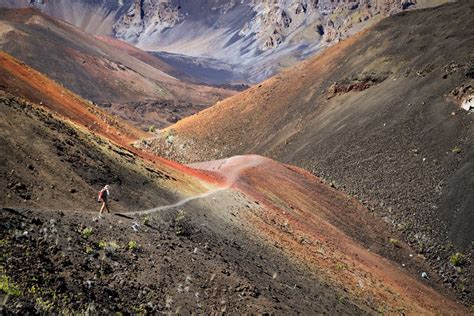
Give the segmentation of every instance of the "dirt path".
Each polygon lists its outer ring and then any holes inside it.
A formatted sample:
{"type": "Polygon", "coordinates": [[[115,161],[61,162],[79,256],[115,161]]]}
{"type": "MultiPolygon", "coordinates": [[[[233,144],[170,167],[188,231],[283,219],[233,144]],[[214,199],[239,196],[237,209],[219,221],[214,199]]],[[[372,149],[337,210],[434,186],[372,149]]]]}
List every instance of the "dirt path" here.
{"type": "Polygon", "coordinates": [[[189,197],[181,200],[176,203],[169,205],[161,206],[153,208],[146,210],[132,212],[120,213],[123,215],[144,215],[164,210],[172,209],[178,207],[182,206],[193,200],[202,199],[213,195],[217,193],[218,192],[228,189],[228,187],[223,187],[225,188],[219,188],[212,190],[209,191],[205,193],[189,197]]]}
{"type": "Polygon", "coordinates": [[[188,165],[189,167],[200,170],[217,171],[221,173],[225,178],[225,186],[211,190],[201,194],[192,196],[181,200],[173,204],[169,205],[160,206],[145,210],[123,213],[121,215],[143,215],[165,210],[171,209],[182,206],[194,200],[206,198],[220,192],[231,188],[236,182],[244,170],[263,164],[265,161],[269,161],[269,159],[258,155],[249,155],[243,156],[235,156],[230,158],[208,162],[198,163],[188,165]]]}
{"type": "Polygon", "coordinates": [[[426,280],[420,281],[414,277],[429,268],[420,262],[416,263],[410,254],[415,252],[404,245],[390,246],[388,240],[395,235],[383,231],[389,228],[382,222],[369,216],[362,216],[368,211],[356,201],[349,199],[339,191],[333,189],[305,171],[287,166],[258,155],[243,155],[220,160],[191,164],[190,167],[218,173],[225,179],[227,186],[234,188],[264,206],[265,212],[250,212],[248,219],[256,232],[266,240],[278,241],[292,258],[299,257],[301,261],[306,263],[320,271],[326,271],[328,278],[346,288],[350,294],[363,300],[377,297],[376,301],[385,309],[392,312],[401,311],[426,314],[451,311],[461,314],[466,312],[462,307],[436,291],[426,280]],[[379,255],[370,250],[386,247],[399,254],[392,258],[382,251],[379,255]],[[367,236],[373,233],[373,238],[366,245],[354,236],[367,236]],[[411,274],[404,265],[412,265],[411,274]],[[398,263],[388,259],[399,259],[398,263]]]}
{"type": "Polygon", "coordinates": [[[192,168],[200,170],[215,171],[220,173],[224,177],[226,181],[226,185],[230,187],[235,184],[237,180],[245,170],[261,165],[272,160],[262,156],[256,155],[239,155],[228,158],[219,160],[213,161],[189,164],[188,166],[192,168]]]}

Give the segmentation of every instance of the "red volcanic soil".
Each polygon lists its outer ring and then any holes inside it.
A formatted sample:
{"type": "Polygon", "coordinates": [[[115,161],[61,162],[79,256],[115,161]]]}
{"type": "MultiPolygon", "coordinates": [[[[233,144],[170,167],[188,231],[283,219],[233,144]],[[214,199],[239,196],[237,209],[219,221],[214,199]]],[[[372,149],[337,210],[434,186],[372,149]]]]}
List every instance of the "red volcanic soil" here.
{"type": "Polygon", "coordinates": [[[407,245],[400,241],[400,236],[385,223],[372,214],[359,202],[332,188],[313,175],[299,168],[281,164],[264,157],[253,155],[248,155],[208,162],[192,164],[194,168],[209,170],[219,173],[226,179],[228,185],[243,192],[263,207],[261,211],[252,212],[246,217],[259,234],[271,244],[282,248],[291,259],[307,265],[308,269],[319,275],[323,274],[332,282],[345,289],[354,300],[368,304],[372,298],[382,306],[385,313],[434,314],[438,313],[447,314],[468,313],[462,306],[441,295],[429,286],[433,286],[440,291],[447,291],[435,281],[417,281],[422,270],[431,275],[435,275],[420,258],[412,257],[415,252],[407,245]]]}
{"type": "Polygon", "coordinates": [[[0,50],[7,53],[42,73],[73,92],[104,107],[108,111],[146,130],[152,125],[159,128],[167,126],[208,106],[222,99],[235,94],[233,90],[192,83],[176,74],[172,67],[158,58],[124,43],[110,39],[99,39],[63,21],[56,20],[33,9],[1,9],[0,14],[0,50]]]}
{"type": "Polygon", "coordinates": [[[257,154],[300,167],[320,177],[359,200],[380,217],[389,222],[401,232],[404,239],[426,258],[446,284],[456,290],[460,298],[468,305],[473,305],[474,219],[474,115],[461,108],[461,99],[472,94],[474,67],[472,56],[474,49],[472,13],[474,9],[473,1],[458,1],[432,9],[409,11],[389,17],[371,28],[329,48],[322,53],[242,93],[219,102],[215,105],[168,128],[174,135],[172,144],[156,140],[156,152],[174,160],[186,163],[219,159],[244,154],[257,154]],[[449,259],[459,251],[466,259],[462,267],[454,267],[449,259]]]}
{"type": "MultiPolygon", "coordinates": [[[[165,166],[174,171],[202,179],[209,183],[220,184],[219,178],[209,173],[193,170],[185,166],[135,148],[131,143],[150,136],[150,135],[109,114],[101,109],[91,104],[35,70],[5,53],[0,51],[0,88],[10,93],[21,97],[49,109],[70,121],[110,140],[143,158],[154,163],[161,168],[165,166]]],[[[189,178],[190,184],[194,181],[189,178]]]]}
{"type": "Polygon", "coordinates": [[[211,207],[198,207],[194,204],[181,205],[179,210],[171,208],[139,222],[143,224],[137,234],[130,226],[135,219],[123,213],[121,219],[91,222],[90,213],[35,211],[1,209],[2,231],[6,270],[14,285],[26,291],[7,308],[26,312],[41,295],[42,302],[61,297],[69,309],[78,310],[90,302],[98,302],[105,313],[116,310],[136,311],[132,304],[140,302],[140,310],[167,310],[169,292],[187,310],[193,311],[196,298],[204,297],[197,307],[209,311],[222,310],[222,301],[233,312],[298,311],[304,313],[337,311],[347,313],[371,312],[429,314],[437,312],[463,314],[465,310],[409,276],[410,272],[428,271],[430,276],[435,275],[418,259],[410,258],[411,249],[400,241],[389,242],[400,238],[355,201],[322,183],[317,178],[298,168],[283,165],[259,156],[246,156],[195,165],[195,170],[133,147],[129,142],[145,134],[106,114],[42,75],[3,53],[0,57],[1,88],[43,104],[39,107],[8,96],[0,98],[2,117],[2,146],[10,153],[2,170],[2,183],[26,199],[36,198],[31,204],[17,199],[12,207],[58,207],[53,203],[76,202],[67,196],[76,194],[81,201],[76,204],[87,209],[94,184],[113,179],[125,207],[134,208],[136,199],[140,204],[175,202],[177,195],[210,191],[223,193],[202,203],[217,203],[211,207]],[[189,293],[178,285],[176,279],[188,284],[192,278],[199,290],[189,293]],[[399,263],[406,261],[407,272],[380,256],[386,256],[399,263]],[[101,246],[106,241],[118,247],[112,250],[101,246]],[[215,190],[216,185],[225,188],[232,187],[235,191],[215,190]],[[43,282],[39,284],[30,275],[40,275],[43,282]],[[137,240],[140,247],[134,250],[129,243],[137,240]],[[87,226],[94,233],[88,237],[83,233],[87,226]],[[65,183],[80,186],[69,191],[65,183]],[[313,298],[324,306],[314,307],[313,298]],[[154,169],[147,166],[146,161],[155,163],[154,169]],[[69,292],[82,294],[76,297],[68,296],[69,292]],[[242,196],[238,191],[244,192],[253,202],[242,196]],[[25,269],[15,269],[21,261],[25,269]],[[40,286],[40,294],[30,290],[40,286]],[[107,137],[114,142],[104,146],[107,137]],[[108,299],[103,293],[113,295],[113,300],[108,299]],[[104,138],[91,136],[89,130],[104,138]],[[24,127],[9,130],[10,125],[24,127]],[[104,178],[97,178],[97,172],[103,173],[104,178]],[[20,228],[28,233],[18,235],[20,228]],[[143,291],[149,291],[144,302],[143,291]],[[62,187],[55,190],[53,183],[62,187]]]}
{"type": "MultiPolygon", "coordinates": [[[[16,198],[14,207],[21,205],[37,208],[56,205],[40,200],[53,196],[54,185],[62,185],[58,204],[74,193],[85,199],[94,191],[92,186],[110,179],[122,186],[128,200],[121,208],[134,207],[134,201],[144,195],[147,203],[179,205],[179,209],[169,208],[145,218],[133,218],[125,213],[119,218],[91,221],[89,213],[57,212],[11,209],[1,209],[2,264],[15,284],[21,284],[24,294],[8,307],[26,313],[34,310],[32,305],[62,298],[72,310],[78,310],[93,301],[104,314],[124,311],[128,313],[151,312],[182,312],[225,313],[228,303],[229,313],[320,313],[453,314],[469,314],[463,306],[455,303],[441,283],[436,271],[428,266],[424,257],[402,241],[403,236],[353,198],[337,190],[306,171],[259,156],[240,156],[222,160],[183,166],[134,147],[130,143],[148,135],[105,113],[46,77],[4,53],[0,53],[0,88],[40,105],[32,105],[8,96],[0,99],[3,116],[0,142],[8,154],[0,182],[24,199],[38,196],[34,205],[16,198]],[[205,191],[216,196],[184,204],[176,203],[176,194],[205,191]],[[85,192],[68,189],[64,182],[80,185],[85,192]],[[141,222],[140,230],[135,231],[131,221],[141,222]],[[431,280],[420,279],[421,272],[427,272],[431,280]],[[138,241],[140,248],[130,247],[130,241],[138,241]],[[25,123],[27,133],[17,127],[25,123]],[[217,191],[216,186],[234,189],[217,191]],[[58,113],[59,119],[52,116],[50,112],[58,113]],[[105,178],[97,178],[97,170],[105,178]],[[89,131],[102,137],[92,137],[89,131]],[[154,163],[153,169],[146,162],[154,163]]],[[[349,151],[337,142],[355,142],[365,138],[356,133],[357,139],[340,137],[319,151],[314,149],[322,134],[333,140],[348,122],[337,115],[343,100],[358,100],[359,94],[382,88],[391,78],[381,82],[361,76],[351,77],[328,95],[323,92],[335,76],[331,71],[342,64],[349,47],[359,43],[364,34],[329,50],[315,61],[291,70],[202,114],[204,120],[193,129],[191,119],[180,125],[176,141],[183,131],[214,140],[204,144],[196,142],[197,151],[191,154],[223,155],[227,150],[253,151],[262,148],[302,163],[318,155],[340,151],[344,153],[362,152],[392,162],[397,159],[371,152],[373,146],[382,152],[388,143],[402,148],[405,144],[394,138],[382,143],[372,138],[361,150],[349,151]],[[312,98],[318,95],[325,99],[324,107],[315,109],[312,98]],[[321,134],[301,137],[307,129],[320,129],[321,134]],[[229,148],[212,152],[209,146],[227,144],[229,148]],[[354,89],[361,77],[372,82],[354,89]],[[317,123],[304,122],[310,115],[317,123]],[[323,130],[333,130],[328,137],[323,130]]],[[[367,178],[360,168],[339,168],[347,159],[329,156],[335,159],[337,172],[359,175],[353,182],[372,181],[378,190],[385,184],[372,171],[367,178]]],[[[346,118],[353,123],[348,133],[371,117],[359,112],[365,105],[350,111],[346,118]]],[[[406,148],[401,152],[402,162],[408,161],[406,148]]],[[[356,167],[368,160],[356,156],[356,167]]],[[[378,130],[375,125],[363,132],[378,130]]],[[[372,105],[378,104],[366,94],[372,105]]],[[[409,189],[416,190],[417,181],[409,189]]]]}
{"type": "Polygon", "coordinates": [[[67,87],[72,91],[87,99],[106,102],[118,102],[141,101],[150,99],[175,100],[184,100],[189,102],[209,105],[216,101],[234,94],[235,91],[202,85],[192,84],[169,75],[175,72],[171,66],[160,59],[120,41],[104,37],[96,37],[84,32],[70,24],[53,18],[33,9],[3,9],[0,13],[0,22],[8,28],[2,35],[1,49],[67,87]]]}
{"type": "Polygon", "coordinates": [[[62,86],[4,52],[0,52],[0,84],[1,88],[14,95],[18,95],[35,103],[42,105],[76,123],[86,127],[93,132],[96,132],[112,140],[124,143],[128,143],[141,137],[146,137],[147,133],[132,127],[92,105],[88,102],[66,89],[62,86]]]}

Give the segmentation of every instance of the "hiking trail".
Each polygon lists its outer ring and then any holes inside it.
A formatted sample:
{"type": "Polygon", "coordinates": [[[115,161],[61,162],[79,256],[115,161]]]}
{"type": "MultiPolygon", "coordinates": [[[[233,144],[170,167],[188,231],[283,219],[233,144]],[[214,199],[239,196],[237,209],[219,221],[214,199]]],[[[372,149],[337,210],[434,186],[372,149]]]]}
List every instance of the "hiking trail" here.
{"type": "Polygon", "coordinates": [[[159,211],[166,210],[182,206],[194,200],[206,198],[217,193],[231,188],[240,176],[244,170],[257,166],[263,163],[268,159],[264,157],[256,155],[245,155],[243,156],[235,156],[230,158],[206,162],[191,164],[187,166],[197,169],[215,171],[222,174],[226,180],[225,186],[219,188],[213,189],[201,194],[192,196],[181,200],[173,204],[155,207],[147,210],[119,213],[122,215],[143,215],[153,213],[159,211]]]}

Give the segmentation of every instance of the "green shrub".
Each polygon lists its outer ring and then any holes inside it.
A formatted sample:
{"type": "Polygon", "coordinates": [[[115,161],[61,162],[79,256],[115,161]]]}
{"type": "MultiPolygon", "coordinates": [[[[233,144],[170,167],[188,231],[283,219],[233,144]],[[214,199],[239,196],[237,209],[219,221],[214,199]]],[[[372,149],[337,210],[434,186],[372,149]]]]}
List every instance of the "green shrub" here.
{"type": "Polygon", "coordinates": [[[342,270],[346,269],[346,267],[344,263],[339,262],[335,264],[337,265],[335,266],[337,270],[342,270]]]}
{"type": "Polygon", "coordinates": [[[98,243],[98,247],[101,249],[103,249],[110,253],[114,252],[119,249],[120,249],[120,245],[115,241],[105,242],[107,241],[101,241],[98,243]]]}
{"type": "Polygon", "coordinates": [[[174,129],[171,129],[167,131],[165,138],[165,140],[168,145],[172,145],[174,141],[175,135],[176,133],[174,129]]]}
{"type": "Polygon", "coordinates": [[[145,226],[149,224],[150,220],[149,216],[144,216],[142,220],[142,224],[145,226]]]}
{"type": "Polygon", "coordinates": [[[35,306],[42,311],[48,313],[52,310],[54,306],[54,302],[47,300],[42,299],[44,298],[38,297],[35,302],[35,306]]]}
{"type": "Polygon", "coordinates": [[[395,246],[398,246],[399,244],[399,240],[394,238],[390,238],[389,241],[389,243],[395,246]]]}
{"type": "Polygon", "coordinates": [[[23,293],[22,292],[10,279],[7,275],[4,275],[3,272],[0,276],[0,292],[2,292],[8,295],[15,296],[19,296],[23,293]]]}
{"type": "Polygon", "coordinates": [[[459,266],[463,264],[464,262],[464,255],[461,253],[459,252],[457,252],[451,256],[450,259],[450,263],[454,266],[459,266]]]}
{"type": "Polygon", "coordinates": [[[134,250],[138,249],[139,246],[137,242],[132,240],[130,241],[129,241],[128,245],[128,249],[133,251],[134,250]]]}
{"type": "Polygon", "coordinates": [[[93,229],[91,227],[87,227],[83,229],[81,233],[82,237],[86,239],[90,237],[92,234],[93,233],[93,229]]]}
{"type": "Polygon", "coordinates": [[[120,248],[120,245],[115,241],[110,241],[108,244],[108,248],[114,251],[120,248]]]}
{"type": "Polygon", "coordinates": [[[452,152],[457,154],[462,152],[462,149],[460,147],[456,146],[451,150],[452,152]]]}

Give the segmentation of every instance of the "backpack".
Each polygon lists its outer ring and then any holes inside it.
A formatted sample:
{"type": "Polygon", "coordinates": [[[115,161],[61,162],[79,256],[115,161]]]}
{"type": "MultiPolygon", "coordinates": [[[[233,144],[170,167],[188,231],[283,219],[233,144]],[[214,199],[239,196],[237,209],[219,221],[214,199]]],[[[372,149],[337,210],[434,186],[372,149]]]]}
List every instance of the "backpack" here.
{"type": "Polygon", "coordinates": [[[98,193],[98,202],[101,202],[102,201],[103,193],[104,190],[102,188],[98,193]]]}

